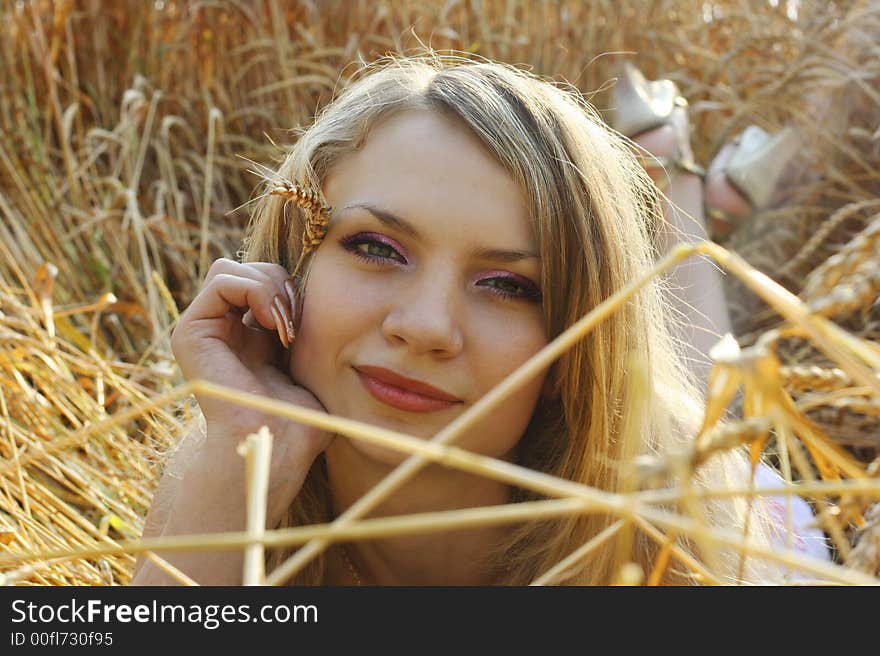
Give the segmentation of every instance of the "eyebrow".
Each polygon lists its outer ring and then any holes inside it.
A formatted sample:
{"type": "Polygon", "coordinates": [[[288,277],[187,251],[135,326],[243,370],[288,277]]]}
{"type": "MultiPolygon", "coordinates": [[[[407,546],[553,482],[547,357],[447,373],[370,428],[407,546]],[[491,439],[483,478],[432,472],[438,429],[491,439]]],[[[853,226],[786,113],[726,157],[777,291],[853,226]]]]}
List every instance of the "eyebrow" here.
{"type": "MultiPolygon", "coordinates": [[[[416,239],[421,239],[419,232],[412,224],[399,216],[385,209],[379,208],[368,203],[353,203],[341,208],[345,210],[359,208],[367,211],[383,224],[389,227],[416,239]]],[[[474,258],[493,260],[501,262],[515,262],[530,258],[541,259],[537,253],[519,250],[508,250],[488,248],[476,248],[469,253],[474,258]]]]}

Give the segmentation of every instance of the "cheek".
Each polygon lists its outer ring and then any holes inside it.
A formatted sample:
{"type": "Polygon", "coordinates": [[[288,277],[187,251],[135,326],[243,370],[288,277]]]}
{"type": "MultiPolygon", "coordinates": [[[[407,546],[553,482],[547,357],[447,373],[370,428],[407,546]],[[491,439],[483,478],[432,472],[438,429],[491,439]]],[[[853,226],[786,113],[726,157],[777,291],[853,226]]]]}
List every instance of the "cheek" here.
{"type": "MultiPolygon", "coordinates": [[[[473,325],[478,329],[472,332],[472,368],[477,381],[477,387],[484,395],[488,392],[542,349],[548,342],[540,315],[537,312],[531,315],[524,313],[518,316],[500,315],[496,313],[472,314],[473,325]]],[[[536,382],[532,381],[524,386],[523,391],[531,388],[536,382]]]]}
{"type": "Polygon", "coordinates": [[[313,264],[304,295],[296,340],[291,352],[290,373],[294,381],[310,390],[327,406],[337,362],[343,349],[362,332],[366,323],[372,320],[369,314],[369,307],[376,307],[376,301],[352,286],[357,283],[347,278],[330,258],[322,258],[319,250],[313,264]]]}
{"type": "MultiPolygon", "coordinates": [[[[468,430],[467,438],[460,443],[462,447],[493,457],[505,457],[519,442],[531,419],[540,397],[543,384],[547,374],[542,372],[503,400],[493,411],[468,430]]],[[[478,346],[472,368],[483,397],[487,394],[543,347],[547,341],[540,324],[520,326],[517,332],[512,327],[497,333],[493,339],[486,339],[478,346]]]]}

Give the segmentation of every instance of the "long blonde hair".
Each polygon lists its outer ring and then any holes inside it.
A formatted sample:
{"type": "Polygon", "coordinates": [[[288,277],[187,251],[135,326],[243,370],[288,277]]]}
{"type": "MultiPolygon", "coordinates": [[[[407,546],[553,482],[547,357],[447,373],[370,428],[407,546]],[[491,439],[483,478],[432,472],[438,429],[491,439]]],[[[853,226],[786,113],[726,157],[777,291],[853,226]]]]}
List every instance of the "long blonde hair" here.
{"type": "MultiPolygon", "coordinates": [[[[379,121],[408,108],[428,108],[454,118],[475,134],[524,191],[542,263],[543,314],[551,340],[622,286],[649,271],[658,255],[654,240],[663,218],[655,187],[622,138],[610,129],[574,88],[565,87],[505,64],[429,54],[411,57],[390,56],[368,67],[302,131],[276,175],[319,188],[338,158],[359,148],[379,121]]],[[[670,306],[661,282],[653,281],[555,363],[549,374],[553,392],[540,402],[520,443],[519,464],[604,490],[621,489],[621,465],[639,454],[660,453],[693,437],[701,421],[702,399],[691,375],[675,347],[670,306]]],[[[499,564],[505,584],[527,584],[607,526],[613,518],[589,515],[519,526],[489,559],[499,564]]],[[[290,270],[302,251],[303,214],[282,198],[267,195],[260,198],[244,239],[243,261],[275,261],[290,270]]],[[[320,457],[283,523],[293,525],[330,520],[326,475],[320,457]]],[[[578,584],[607,584],[621,563],[619,547],[613,539],[595,550],[583,567],[573,569],[566,582],[578,584]]],[[[746,468],[741,454],[726,454],[701,469],[700,478],[721,484],[731,468],[746,468]]],[[[638,532],[624,556],[649,569],[658,548],[638,532]]],[[[296,584],[320,584],[323,566],[320,557],[296,577],[296,584]]],[[[731,505],[713,510],[713,520],[728,525],[741,521],[741,510],[731,505]]],[[[307,290],[308,265],[299,292],[307,290]]],[[[536,498],[529,494],[519,493],[517,499],[536,498]]]]}

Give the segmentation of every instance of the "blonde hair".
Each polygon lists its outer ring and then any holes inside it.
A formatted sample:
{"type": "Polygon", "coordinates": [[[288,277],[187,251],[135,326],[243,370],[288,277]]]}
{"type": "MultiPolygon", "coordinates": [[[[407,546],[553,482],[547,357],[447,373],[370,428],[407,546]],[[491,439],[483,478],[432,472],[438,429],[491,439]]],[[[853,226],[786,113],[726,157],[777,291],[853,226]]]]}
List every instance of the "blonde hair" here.
{"type": "MultiPolygon", "coordinates": [[[[364,69],[364,73],[318,114],[312,125],[303,131],[277,171],[277,177],[319,188],[338,158],[359,148],[379,121],[405,109],[427,108],[453,118],[476,135],[524,191],[542,263],[543,314],[551,340],[622,286],[648,272],[658,255],[654,238],[663,219],[655,188],[621,136],[611,130],[574,88],[561,86],[505,64],[429,54],[411,57],[388,57],[364,69]]],[[[621,489],[621,464],[640,454],[662,453],[694,436],[703,414],[700,394],[676,347],[671,331],[672,315],[661,281],[645,287],[555,363],[548,374],[553,393],[540,401],[520,443],[519,464],[604,490],[621,489]]],[[[610,524],[613,518],[591,514],[518,526],[488,560],[499,564],[504,583],[527,584],[610,524]]],[[[267,195],[260,198],[245,236],[243,261],[275,261],[290,270],[303,249],[304,213],[280,197],[267,195]]],[[[622,562],[614,539],[597,548],[583,566],[568,573],[568,584],[607,584],[618,567],[631,557],[648,572],[658,551],[656,545],[638,532],[622,562]]],[[[283,524],[294,525],[330,520],[326,473],[319,457],[283,524]]],[[[700,470],[696,481],[722,483],[732,469],[745,470],[745,459],[738,453],[719,456],[700,470]]],[[[712,521],[729,527],[742,521],[742,504],[717,504],[710,512],[712,521]]],[[[320,557],[296,577],[296,584],[319,584],[323,573],[320,557]]],[[[306,292],[308,263],[298,291],[306,292]]],[[[730,573],[735,570],[736,554],[730,554],[730,573]]],[[[537,498],[527,493],[517,493],[516,499],[537,498]]],[[[667,581],[685,582],[671,574],[667,581]]],[[[274,563],[286,554],[275,553],[274,563]]]]}

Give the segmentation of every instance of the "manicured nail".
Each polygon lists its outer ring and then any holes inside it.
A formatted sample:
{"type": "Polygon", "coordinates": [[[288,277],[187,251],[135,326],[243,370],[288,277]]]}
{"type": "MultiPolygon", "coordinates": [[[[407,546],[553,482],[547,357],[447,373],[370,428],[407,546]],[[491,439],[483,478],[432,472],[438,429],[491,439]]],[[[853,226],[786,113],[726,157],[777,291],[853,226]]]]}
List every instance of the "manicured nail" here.
{"type": "Polygon", "coordinates": [[[276,325],[276,329],[280,340],[285,349],[289,349],[289,344],[287,337],[286,330],[284,329],[285,321],[279,313],[277,309],[274,306],[269,308],[276,325]]]}
{"type": "Polygon", "coordinates": [[[295,339],[295,332],[289,311],[284,305],[279,295],[273,296],[273,306],[284,319],[283,325],[285,330],[288,343],[288,345],[295,339]]]}

